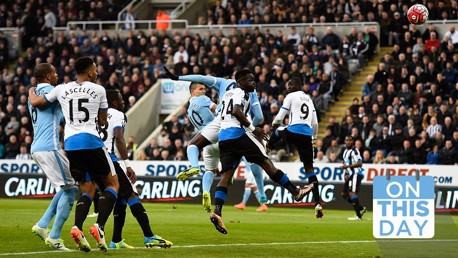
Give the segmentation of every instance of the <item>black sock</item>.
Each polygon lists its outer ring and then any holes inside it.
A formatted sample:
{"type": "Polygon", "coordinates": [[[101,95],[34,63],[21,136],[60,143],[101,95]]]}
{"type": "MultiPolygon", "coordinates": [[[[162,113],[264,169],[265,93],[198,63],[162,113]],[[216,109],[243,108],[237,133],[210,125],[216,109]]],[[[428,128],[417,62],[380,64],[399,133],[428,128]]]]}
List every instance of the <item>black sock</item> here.
{"type": "Polygon", "coordinates": [[[226,199],[227,195],[227,187],[219,186],[217,186],[215,192],[215,207],[214,211],[217,215],[221,216],[222,214],[222,209],[226,199]]]}
{"type": "Polygon", "coordinates": [[[97,221],[97,224],[102,228],[100,229],[104,230],[104,226],[109,216],[113,209],[115,203],[117,199],[117,194],[114,190],[110,188],[106,188],[104,192],[101,195],[99,199],[99,213],[97,221]]]}
{"type": "Polygon", "coordinates": [[[92,202],[92,198],[87,194],[83,194],[78,200],[75,209],[75,223],[74,225],[78,227],[81,230],[83,230],[83,224],[86,218],[90,208],[92,202]]]}
{"type": "Polygon", "coordinates": [[[94,200],[93,198],[94,209],[94,213],[98,213],[99,211],[99,200],[101,192],[99,188],[96,188],[95,195],[94,200]]]}
{"type": "Polygon", "coordinates": [[[313,175],[308,178],[309,184],[313,184],[314,186],[313,190],[312,190],[314,201],[315,199],[315,205],[320,204],[321,202],[321,200],[319,192],[319,185],[318,180],[316,176],[317,175],[313,175]]]}
{"type": "Polygon", "coordinates": [[[152,231],[149,223],[149,219],[147,214],[146,211],[143,206],[137,198],[133,198],[135,199],[129,201],[130,208],[133,215],[137,220],[137,221],[141,228],[145,237],[151,237],[154,235],[152,231]]]}
{"type": "Polygon", "coordinates": [[[277,172],[271,176],[270,177],[272,180],[281,185],[291,193],[293,194],[297,191],[297,187],[291,183],[291,182],[287,176],[287,175],[282,172],[281,170],[277,170],[277,172]]]}
{"type": "Polygon", "coordinates": [[[124,226],[126,214],[126,209],[127,205],[124,201],[122,202],[121,202],[117,201],[115,205],[113,212],[114,222],[112,241],[116,243],[122,241],[122,231],[124,226]]]}
{"type": "Polygon", "coordinates": [[[360,212],[362,208],[360,205],[359,200],[358,198],[353,198],[351,201],[352,204],[357,216],[360,218],[361,218],[361,216],[360,212]]]}

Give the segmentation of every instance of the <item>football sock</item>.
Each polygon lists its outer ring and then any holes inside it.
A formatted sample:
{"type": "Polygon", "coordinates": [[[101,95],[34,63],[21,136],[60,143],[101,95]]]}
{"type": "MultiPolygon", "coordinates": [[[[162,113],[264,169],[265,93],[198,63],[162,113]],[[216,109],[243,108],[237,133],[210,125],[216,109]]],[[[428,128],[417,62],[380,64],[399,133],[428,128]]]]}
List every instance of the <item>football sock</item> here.
{"type": "Polygon", "coordinates": [[[250,196],[251,192],[251,188],[249,187],[247,188],[245,188],[243,197],[242,201],[245,205],[246,204],[250,196]]]}
{"type": "Polygon", "coordinates": [[[145,209],[144,208],[142,204],[138,198],[134,198],[130,200],[129,200],[128,204],[129,204],[131,211],[133,215],[137,220],[137,221],[141,228],[145,237],[150,237],[154,236],[149,223],[149,219],[145,209]]]}
{"type": "Polygon", "coordinates": [[[94,208],[94,213],[98,213],[99,209],[99,200],[101,193],[100,189],[98,188],[96,188],[95,191],[95,196],[93,200],[94,208]]]}
{"type": "Polygon", "coordinates": [[[99,214],[97,220],[97,224],[100,226],[102,230],[104,230],[104,226],[109,216],[113,209],[115,203],[117,199],[117,195],[116,191],[110,188],[106,188],[99,198],[99,214]]]}
{"type": "MultiPolygon", "coordinates": [[[[255,164],[250,165],[254,178],[256,182],[257,187],[259,191],[260,197],[265,197],[264,186],[264,181],[262,168],[259,165],[255,164]]],[[[257,198],[258,200],[260,199],[258,198],[257,198]]]]}
{"type": "Polygon", "coordinates": [[[360,205],[359,200],[357,195],[355,195],[351,197],[351,202],[355,211],[357,216],[360,217],[361,217],[361,216],[360,212],[362,208],[360,205]]]}
{"type": "Polygon", "coordinates": [[[287,175],[282,172],[281,170],[277,170],[277,171],[274,175],[270,176],[271,179],[281,185],[291,193],[295,193],[293,192],[297,189],[296,188],[290,181],[287,175]]]}
{"type": "Polygon", "coordinates": [[[216,187],[215,196],[215,208],[214,212],[218,215],[221,216],[223,206],[225,202],[227,195],[227,187],[219,186],[216,187]]]}
{"type": "Polygon", "coordinates": [[[61,239],[61,234],[62,228],[68,218],[75,200],[75,198],[78,192],[78,188],[75,186],[65,190],[60,190],[64,192],[63,193],[60,198],[58,202],[56,215],[50,235],[50,239],[61,239]]]}
{"type": "Polygon", "coordinates": [[[202,186],[203,192],[210,192],[214,177],[214,173],[210,171],[206,171],[203,176],[202,181],[202,186]]]}
{"type": "Polygon", "coordinates": [[[57,210],[58,203],[63,193],[63,190],[60,190],[60,191],[56,193],[47,209],[40,220],[37,223],[39,227],[44,228],[48,228],[50,222],[55,215],[57,210]]]}
{"type": "Polygon", "coordinates": [[[256,198],[256,199],[259,203],[259,200],[261,196],[260,192],[258,191],[260,190],[258,190],[254,192],[254,194],[256,198]]]}
{"type": "Polygon", "coordinates": [[[81,230],[83,230],[82,226],[86,218],[90,208],[92,202],[92,198],[87,194],[86,193],[81,195],[81,196],[78,200],[75,209],[75,226],[76,226],[81,230]]]}
{"type": "Polygon", "coordinates": [[[314,188],[312,190],[313,197],[316,204],[321,203],[321,199],[319,193],[319,185],[318,180],[316,176],[316,175],[313,174],[309,177],[308,178],[309,184],[313,184],[314,186],[314,188]]]}
{"type": "Polygon", "coordinates": [[[199,168],[198,162],[199,154],[199,150],[197,146],[195,145],[189,145],[187,149],[187,155],[190,162],[192,168],[199,168]]]}
{"type": "Polygon", "coordinates": [[[115,205],[113,210],[114,224],[113,230],[112,241],[116,243],[122,241],[122,232],[124,225],[125,221],[126,213],[127,202],[124,200],[118,200],[115,205]]]}

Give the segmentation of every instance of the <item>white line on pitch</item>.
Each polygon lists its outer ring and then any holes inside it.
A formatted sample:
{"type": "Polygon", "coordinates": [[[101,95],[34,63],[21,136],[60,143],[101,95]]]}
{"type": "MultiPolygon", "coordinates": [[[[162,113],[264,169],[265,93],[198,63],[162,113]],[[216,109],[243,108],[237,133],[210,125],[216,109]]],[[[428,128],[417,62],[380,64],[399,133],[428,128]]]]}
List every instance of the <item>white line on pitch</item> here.
{"type": "MultiPolygon", "coordinates": [[[[282,242],[260,243],[245,243],[223,244],[217,244],[195,245],[191,245],[173,246],[172,249],[181,248],[187,248],[210,247],[223,247],[246,246],[264,246],[268,245],[272,246],[277,245],[294,245],[327,244],[348,244],[363,243],[394,242],[398,243],[403,242],[407,243],[410,242],[458,242],[458,239],[427,239],[423,240],[417,239],[410,240],[404,239],[406,240],[365,240],[343,241],[322,241],[300,242],[282,242]]],[[[59,253],[57,254],[68,253],[64,252],[55,250],[51,250],[49,251],[23,252],[13,253],[0,253],[0,256],[8,256],[25,255],[46,254],[59,253]]],[[[135,249],[147,249],[144,247],[135,247],[135,249]]],[[[76,250],[72,250],[68,252],[81,252],[76,250]]],[[[100,249],[92,249],[92,251],[96,251],[100,249]]],[[[115,249],[111,251],[116,251],[115,249]]]]}

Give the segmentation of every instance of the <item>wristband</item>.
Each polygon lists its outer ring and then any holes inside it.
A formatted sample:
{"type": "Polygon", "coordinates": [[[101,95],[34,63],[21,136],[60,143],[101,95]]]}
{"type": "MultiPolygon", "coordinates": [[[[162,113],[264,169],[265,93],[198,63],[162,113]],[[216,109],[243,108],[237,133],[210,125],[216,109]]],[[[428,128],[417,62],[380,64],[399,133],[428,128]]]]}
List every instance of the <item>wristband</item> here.
{"type": "Polygon", "coordinates": [[[130,162],[129,160],[124,160],[124,165],[125,163],[126,168],[129,167],[131,167],[130,162]]]}
{"type": "Polygon", "coordinates": [[[253,132],[255,129],[255,127],[251,124],[246,128],[251,132],[253,132]]]}

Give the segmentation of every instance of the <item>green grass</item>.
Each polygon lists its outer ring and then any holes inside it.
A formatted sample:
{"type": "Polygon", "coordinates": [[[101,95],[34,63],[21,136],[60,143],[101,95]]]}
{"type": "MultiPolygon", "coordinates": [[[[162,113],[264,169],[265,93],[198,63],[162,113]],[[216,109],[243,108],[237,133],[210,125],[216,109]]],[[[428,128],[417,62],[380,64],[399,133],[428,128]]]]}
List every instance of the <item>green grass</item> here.
{"type": "MultiPolygon", "coordinates": [[[[95,249],[95,242],[87,231],[96,218],[87,218],[84,230],[94,251],[88,253],[77,252],[69,234],[74,218],[73,212],[64,227],[62,236],[67,246],[76,252],[64,253],[52,251],[40,240],[31,233],[31,228],[38,220],[48,205],[50,200],[0,199],[0,257],[98,257],[102,256],[113,257],[144,257],[148,256],[165,257],[442,257],[455,257],[458,252],[458,216],[444,215],[436,215],[436,234],[433,240],[376,241],[372,235],[372,213],[367,213],[363,221],[347,221],[347,217],[355,215],[350,209],[345,211],[327,210],[323,219],[315,219],[313,209],[309,208],[270,208],[268,212],[258,213],[253,206],[244,211],[237,210],[228,204],[224,209],[223,218],[229,233],[225,236],[217,232],[209,220],[209,215],[198,205],[193,205],[170,203],[148,203],[144,204],[149,216],[153,232],[173,242],[174,246],[170,249],[143,249],[143,236],[140,228],[129,211],[123,233],[126,242],[138,248],[133,250],[109,250],[107,254],[95,249]]],[[[111,216],[105,230],[110,241],[112,229],[112,217],[111,216]]]]}

